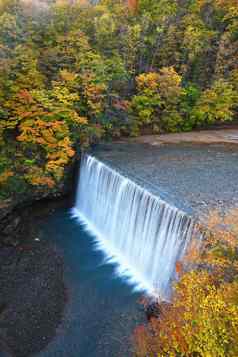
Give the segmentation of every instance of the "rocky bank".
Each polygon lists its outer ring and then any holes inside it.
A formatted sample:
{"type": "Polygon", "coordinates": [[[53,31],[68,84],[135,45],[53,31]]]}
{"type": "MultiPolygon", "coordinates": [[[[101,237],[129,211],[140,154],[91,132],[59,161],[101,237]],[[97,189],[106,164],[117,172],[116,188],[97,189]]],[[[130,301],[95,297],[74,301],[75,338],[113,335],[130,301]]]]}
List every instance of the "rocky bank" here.
{"type": "Polygon", "coordinates": [[[44,348],[55,335],[62,318],[66,301],[65,286],[63,276],[64,267],[63,260],[57,249],[48,242],[43,242],[37,237],[35,228],[38,223],[39,218],[43,215],[50,214],[54,209],[55,205],[66,205],[65,201],[54,202],[45,201],[35,204],[35,208],[27,207],[13,210],[2,219],[0,223],[1,232],[0,267],[0,352],[7,356],[26,357],[36,353],[44,348]]]}

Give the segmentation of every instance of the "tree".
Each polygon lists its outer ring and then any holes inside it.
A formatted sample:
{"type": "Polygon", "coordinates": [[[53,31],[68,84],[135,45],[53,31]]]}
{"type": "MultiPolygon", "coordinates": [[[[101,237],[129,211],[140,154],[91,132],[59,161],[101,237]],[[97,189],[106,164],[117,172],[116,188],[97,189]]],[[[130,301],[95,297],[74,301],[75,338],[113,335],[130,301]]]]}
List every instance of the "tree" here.
{"type": "Polygon", "coordinates": [[[166,67],[161,69],[159,73],[148,73],[139,75],[136,79],[138,91],[138,93],[133,97],[131,105],[133,111],[138,118],[138,124],[140,125],[152,123],[156,128],[156,130],[163,130],[176,131],[181,123],[182,119],[178,110],[178,105],[183,92],[181,84],[181,76],[175,71],[173,67],[166,67]]]}
{"type": "Polygon", "coordinates": [[[64,169],[73,159],[72,152],[81,145],[87,145],[103,136],[111,138],[122,134],[137,135],[145,129],[155,133],[183,130],[190,130],[195,127],[234,119],[237,114],[237,55],[238,51],[237,30],[237,0],[139,0],[103,0],[99,2],[83,0],[48,0],[37,2],[46,5],[40,9],[29,0],[0,0],[0,172],[3,176],[4,188],[7,192],[17,190],[23,182],[30,182],[33,176],[36,190],[36,176],[41,177],[41,183],[60,182],[64,169]],[[11,188],[7,189],[7,182],[12,182],[11,188]],[[64,158],[58,156],[61,150],[64,158]]]}
{"type": "Polygon", "coordinates": [[[238,350],[237,342],[238,334],[238,284],[237,280],[238,274],[237,241],[237,217],[238,213],[236,209],[222,219],[215,211],[208,220],[208,230],[199,252],[195,240],[187,253],[182,265],[184,270],[179,269],[180,280],[176,285],[170,304],[161,304],[160,309],[161,313],[158,319],[152,319],[147,327],[139,326],[135,332],[135,338],[138,356],[195,356],[212,356],[216,357],[237,356],[238,350]]]}
{"type": "Polygon", "coordinates": [[[234,118],[235,108],[238,103],[238,93],[236,92],[231,84],[223,80],[217,80],[211,88],[204,91],[201,96],[194,108],[191,115],[197,125],[211,124],[217,121],[230,121],[234,118]]]}

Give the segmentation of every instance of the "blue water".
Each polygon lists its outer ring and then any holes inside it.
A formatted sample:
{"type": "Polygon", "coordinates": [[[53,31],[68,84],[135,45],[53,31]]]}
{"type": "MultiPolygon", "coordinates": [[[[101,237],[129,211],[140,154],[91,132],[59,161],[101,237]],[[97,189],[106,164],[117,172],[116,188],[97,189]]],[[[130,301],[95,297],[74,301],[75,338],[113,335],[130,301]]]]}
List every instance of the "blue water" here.
{"type": "Polygon", "coordinates": [[[69,210],[59,209],[52,215],[42,221],[40,227],[39,238],[50,240],[63,257],[65,266],[65,280],[67,291],[67,302],[63,321],[51,343],[37,356],[44,357],[124,357],[133,355],[131,339],[133,331],[137,324],[143,321],[144,314],[138,302],[142,294],[133,292],[133,288],[115,274],[115,266],[111,264],[105,264],[105,258],[102,253],[96,250],[94,240],[77,221],[71,218],[69,210]]]}

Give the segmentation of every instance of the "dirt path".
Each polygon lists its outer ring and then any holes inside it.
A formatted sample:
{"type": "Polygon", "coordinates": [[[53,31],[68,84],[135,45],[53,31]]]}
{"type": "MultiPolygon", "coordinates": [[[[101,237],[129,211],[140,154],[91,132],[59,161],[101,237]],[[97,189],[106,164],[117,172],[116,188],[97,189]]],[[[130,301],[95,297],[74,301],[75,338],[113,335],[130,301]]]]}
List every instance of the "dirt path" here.
{"type": "Polygon", "coordinates": [[[238,129],[221,129],[217,130],[210,130],[196,131],[185,133],[177,133],[157,135],[148,135],[142,136],[128,140],[138,143],[145,143],[153,145],[159,145],[169,143],[199,143],[210,144],[219,143],[238,144],[238,129]]]}

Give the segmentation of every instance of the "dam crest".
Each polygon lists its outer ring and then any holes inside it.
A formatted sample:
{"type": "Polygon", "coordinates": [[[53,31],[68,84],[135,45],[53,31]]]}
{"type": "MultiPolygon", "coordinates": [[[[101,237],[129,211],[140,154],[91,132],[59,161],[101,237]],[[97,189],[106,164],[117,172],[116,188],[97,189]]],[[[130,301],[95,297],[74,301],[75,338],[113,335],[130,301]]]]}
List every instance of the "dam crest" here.
{"type": "Polygon", "coordinates": [[[77,191],[75,206],[72,210],[73,217],[77,218],[95,238],[96,248],[104,252],[106,261],[116,264],[116,273],[132,284],[135,290],[143,290],[147,293],[165,300],[169,299],[172,281],[176,276],[176,262],[181,259],[194,232],[194,221],[188,214],[169,204],[162,199],[118,172],[114,169],[93,156],[86,154],[81,159],[80,176],[77,191]]]}

